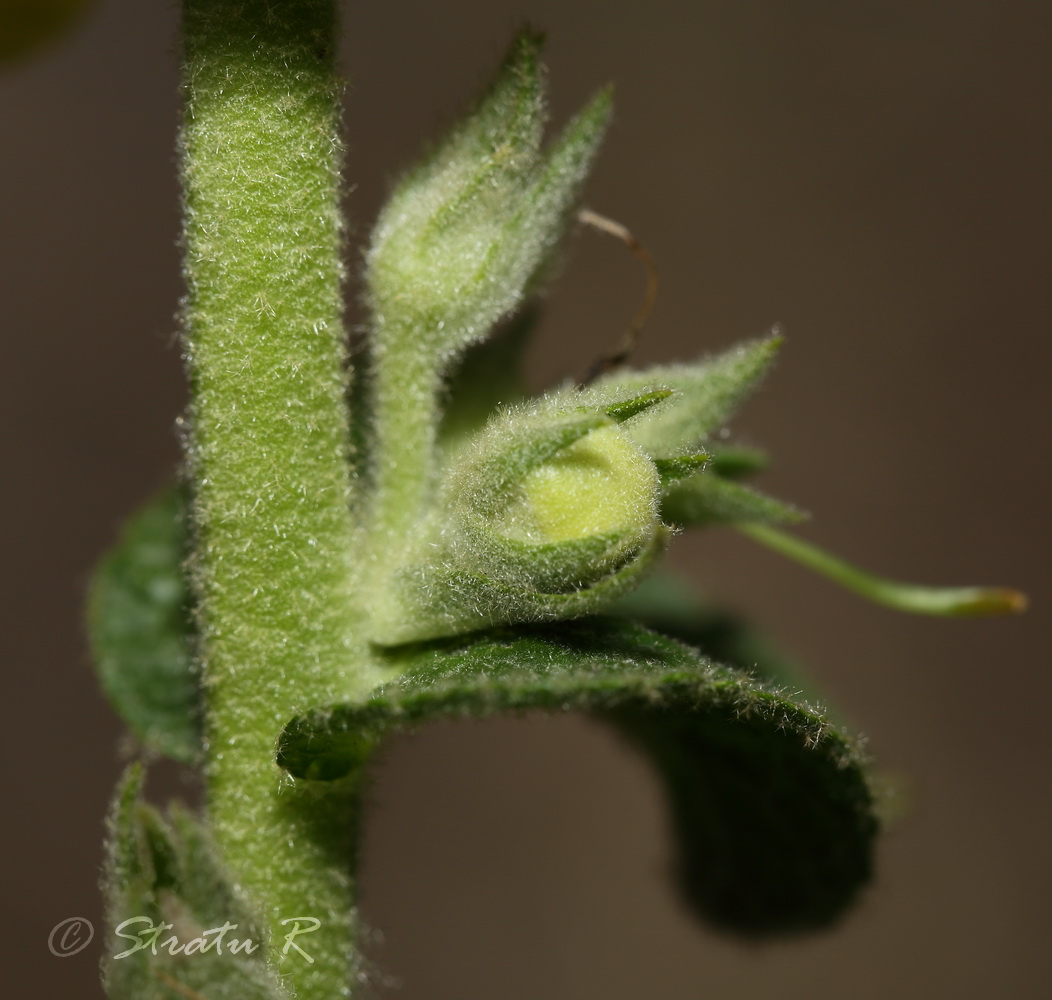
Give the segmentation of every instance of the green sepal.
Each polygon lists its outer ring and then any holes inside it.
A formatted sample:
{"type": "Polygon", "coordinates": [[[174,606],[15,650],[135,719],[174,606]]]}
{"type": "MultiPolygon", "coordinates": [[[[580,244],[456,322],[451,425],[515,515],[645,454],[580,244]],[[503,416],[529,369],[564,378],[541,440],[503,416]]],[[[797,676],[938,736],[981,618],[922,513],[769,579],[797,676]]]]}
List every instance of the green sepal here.
{"type": "Polygon", "coordinates": [[[723,478],[708,471],[681,480],[672,485],[663,496],[661,507],[663,521],[667,523],[688,527],[697,527],[714,524],[753,522],[774,523],[798,523],[807,519],[807,513],[792,505],[769,496],[750,486],[723,478]]]}
{"type": "Polygon", "coordinates": [[[594,430],[626,421],[665,401],[672,394],[668,389],[629,393],[623,392],[610,393],[600,398],[583,394],[555,394],[509,408],[493,418],[454,459],[447,472],[445,492],[456,496],[457,506],[484,516],[500,499],[502,493],[529,473],[594,430]]]}
{"type": "Polygon", "coordinates": [[[725,479],[735,480],[747,477],[765,470],[771,462],[767,453],[759,449],[737,445],[721,445],[712,446],[711,464],[708,471],[725,479]]]}
{"type": "MultiPolygon", "coordinates": [[[[529,399],[522,375],[522,357],[541,310],[535,304],[512,318],[490,338],[470,346],[448,378],[445,393],[447,398],[439,431],[440,446],[447,451],[451,451],[481,429],[500,407],[519,406],[529,399]]],[[[597,400],[588,394],[567,393],[559,398],[567,412],[585,409],[603,413],[620,423],[663,401],[673,394],[670,389],[657,389],[636,393],[612,392],[597,400]]]]}
{"type": "Polygon", "coordinates": [[[506,492],[532,471],[594,430],[611,425],[611,420],[603,414],[584,410],[556,416],[540,413],[527,406],[508,411],[494,420],[472,440],[449,468],[443,490],[447,502],[453,504],[467,516],[486,517],[506,502],[506,492]]]}
{"type": "MultiPolygon", "coordinates": [[[[492,576],[477,569],[458,567],[451,561],[420,562],[397,571],[388,584],[383,606],[375,612],[371,640],[386,647],[446,637],[508,623],[562,622],[599,612],[641,584],[668,543],[669,530],[658,524],[648,542],[626,554],[622,562],[598,579],[589,580],[586,585],[549,591],[492,576]]],[[[543,567],[533,571],[535,578],[549,584],[548,570],[543,567]]],[[[566,567],[560,567],[561,576],[556,582],[565,584],[566,567]]],[[[600,551],[599,558],[606,560],[606,551],[600,551]]],[[[585,541],[577,552],[588,547],[585,541]]]]}
{"type": "Polygon", "coordinates": [[[604,412],[619,423],[623,422],[647,410],[675,394],[669,389],[657,389],[632,396],[604,407],[604,412]]]}
{"type": "Polygon", "coordinates": [[[609,85],[599,90],[567,125],[543,155],[537,174],[506,234],[508,240],[519,243],[518,253],[524,256],[524,248],[529,248],[530,257],[523,273],[530,271],[522,286],[524,294],[536,293],[551,270],[561,241],[573,219],[585,183],[611,120],[613,109],[613,88],[609,85]]]}
{"type": "Polygon", "coordinates": [[[721,354],[689,364],[666,365],[636,372],[616,373],[601,379],[596,386],[597,391],[640,391],[648,387],[662,386],[675,390],[675,394],[665,402],[626,424],[626,431],[653,458],[673,457],[702,443],[726,422],[741,402],[755,387],[768,370],[782,341],[781,334],[773,333],[766,337],[736,346],[721,354]]]}
{"type": "Polygon", "coordinates": [[[711,457],[706,451],[692,454],[674,457],[654,459],[653,463],[658,472],[663,486],[667,487],[685,478],[700,472],[708,467],[711,457]]]}
{"type": "Polygon", "coordinates": [[[650,535],[641,538],[638,531],[624,529],[581,537],[572,541],[531,544],[491,532],[480,532],[474,539],[473,554],[479,563],[493,568],[492,580],[505,583],[514,589],[521,582],[528,581],[528,587],[521,588],[523,598],[530,593],[558,594],[575,592],[584,585],[583,576],[585,568],[602,567],[609,573],[615,572],[637,556],[643,545],[651,541],[650,535]]]}
{"type": "Polygon", "coordinates": [[[681,853],[679,868],[684,895],[699,914],[729,931],[755,937],[825,927],[839,916],[869,879],[876,825],[860,746],[830,724],[822,712],[744,673],[707,660],[686,646],[625,621],[589,619],[559,626],[504,629],[389,652],[391,664],[404,672],[361,703],[336,706],[291,720],[280,738],[277,762],[298,779],[329,781],[357,769],[387,734],[436,719],[473,717],[505,712],[581,710],[609,721],[646,750],[665,782],[681,853]]]}
{"type": "Polygon", "coordinates": [[[263,923],[246,907],[223,870],[205,828],[184,809],[172,809],[168,821],[141,799],[143,776],[141,765],[132,765],[119,783],[108,821],[109,832],[104,880],[107,937],[102,976],[109,1000],[171,1000],[176,996],[207,996],[208,1000],[289,1000],[290,996],[266,964],[267,934],[263,923]],[[191,953],[170,954],[173,946],[165,944],[174,936],[183,949],[196,939],[203,944],[191,945],[191,953]],[[255,946],[249,955],[242,943],[233,954],[233,940],[255,946]],[[156,952],[149,946],[153,928],[163,928],[156,934],[156,952]],[[218,933],[227,924],[237,925],[218,933]]]}
{"type": "Polygon", "coordinates": [[[172,486],[135,513],[126,525],[116,546],[105,556],[94,575],[89,594],[87,621],[94,662],[105,694],[145,747],[185,763],[197,762],[201,753],[201,713],[199,689],[194,669],[190,637],[189,588],[181,568],[186,554],[185,498],[182,491],[172,486]]]}

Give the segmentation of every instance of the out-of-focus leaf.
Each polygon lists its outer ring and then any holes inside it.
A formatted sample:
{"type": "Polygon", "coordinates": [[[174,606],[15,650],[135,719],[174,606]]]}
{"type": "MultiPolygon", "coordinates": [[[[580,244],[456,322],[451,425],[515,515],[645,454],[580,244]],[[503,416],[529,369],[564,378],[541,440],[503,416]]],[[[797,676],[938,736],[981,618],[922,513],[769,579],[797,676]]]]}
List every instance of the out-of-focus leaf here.
{"type": "Polygon", "coordinates": [[[118,542],[97,569],[91,587],[88,608],[88,625],[94,660],[105,694],[145,746],[185,763],[199,759],[201,743],[199,699],[189,636],[188,587],[182,572],[186,533],[183,521],[183,496],[179,490],[171,487],[132,516],[118,542]]]}
{"type": "Polygon", "coordinates": [[[695,453],[677,457],[653,459],[653,461],[661,480],[663,487],[667,488],[677,482],[701,471],[706,468],[712,456],[706,453],[695,453]]]}
{"type": "Polygon", "coordinates": [[[557,626],[497,630],[452,641],[408,647],[390,652],[392,664],[406,671],[363,703],[336,706],[292,720],[281,737],[277,762],[299,779],[331,780],[359,768],[386,733],[439,718],[473,717],[502,712],[582,710],[613,723],[648,752],[665,782],[678,835],[683,891],[698,912],[721,927],[752,937],[821,927],[835,920],[869,879],[876,823],[859,747],[816,709],[739,671],[708,661],[687,647],[628,622],[590,619],[557,626]]]}
{"type": "Polygon", "coordinates": [[[667,523],[689,527],[742,522],[795,523],[806,520],[808,514],[794,506],[766,495],[754,488],[705,471],[681,480],[671,486],[662,498],[662,517],[667,523]]]}
{"type": "Polygon", "coordinates": [[[793,691],[797,701],[802,690],[807,700],[819,700],[819,692],[812,687],[798,664],[780,650],[757,628],[734,613],[711,604],[695,593],[690,581],[658,569],[633,591],[610,607],[608,613],[620,618],[625,618],[691,646],[705,657],[749,673],[793,691]]]}
{"type": "Polygon", "coordinates": [[[712,446],[713,453],[708,470],[725,479],[737,480],[762,471],[769,465],[769,456],[761,450],[744,446],[719,444],[712,446]]]}

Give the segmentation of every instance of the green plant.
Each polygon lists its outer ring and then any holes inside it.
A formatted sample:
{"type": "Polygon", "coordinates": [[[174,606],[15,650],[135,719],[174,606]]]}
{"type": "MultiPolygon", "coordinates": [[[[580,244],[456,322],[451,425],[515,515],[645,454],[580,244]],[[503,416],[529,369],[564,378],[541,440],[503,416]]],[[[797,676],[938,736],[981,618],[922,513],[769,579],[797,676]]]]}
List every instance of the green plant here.
{"type": "Polygon", "coordinates": [[[335,997],[354,980],[353,852],[362,770],[387,731],[436,717],[575,707],[609,720],[650,754],[668,787],[680,837],[684,890],[702,916],[751,936],[824,926],[838,917],[868,878],[876,819],[859,749],[823,713],[732,664],[755,664],[746,629],[699,610],[670,625],[688,645],[651,631],[658,578],[639,588],[677,526],[730,522],[873,595],[920,610],[959,613],[1005,610],[1019,601],[1011,592],[975,589],[947,594],[876,581],[770,527],[803,515],[741,482],[760,460],[713,439],[713,432],[766,370],[780,342],[774,336],[691,365],[609,375],[530,401],[507,376],[524,337],[516,326],[486,335],[533,296],[550,267],[606,123],[610,96],[601,92],[550,147],[542,150],[543,91],[538,38],[520,35],[495,84],[468,118],[398,185],[375,230],[366,277],[374,324],[369,363],[359,362],[348,408],[341,315],[339,150],[331,0],[186,2],[186,120],[182,146],[186,207],[186,346],[193,392],[185,483],[139,514],[100,571],[92,593],[93,638],[105,687],[147,747],[204,766],[209,790],[206,822],[175,809],[167,819],[141,801],[137,768],[123,783],[112,815],[110,925],[141,917],[112,942],[106,977],[111,996],[335,997]],[[265,946],[249,956],[199,944],[186,956],[134,947],[151,939],[213,942],[226,924],[265,946]]]}

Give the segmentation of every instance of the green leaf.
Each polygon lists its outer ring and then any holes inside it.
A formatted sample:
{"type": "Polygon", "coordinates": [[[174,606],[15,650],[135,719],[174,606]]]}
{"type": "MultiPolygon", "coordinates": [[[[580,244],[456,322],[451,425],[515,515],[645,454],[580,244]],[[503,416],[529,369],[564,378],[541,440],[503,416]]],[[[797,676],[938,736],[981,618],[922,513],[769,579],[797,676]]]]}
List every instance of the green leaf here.
{"type": "Polygon", "coordinates": [[[668,790],[681,853],[679,868],[686,897],[704,917],[727,929],[753,937],[822,927],[835,920],[869,879],[876,824],[859,746],[831,725],[819,710],[736,670],[710,662],[687,647],[628,622],[588,619],[572,624],[481,633],[455,641],[402,648],[389,654],[392,666],[406,671],[363,703],[336,706],[291,720],[280,739],[277,761],[296,778],[326,781],[357,770],[387,733],[439,718],[461,718],[503,712],[582,710],[617,726],[650,755],[668,790]]]}
{"type": "Polygon", "coordinates": [[[210,1000],[289,1000],[289,996],[266,963],[266,931],[231,886],[204,828],[187,811],[174,809],[169,822],[141,800],[143,773],[138,764],[128,770],[118,787],[108,823],[109,835],[104,883],[108,934],[103,965],[104,983],[109,1000],[171,1000],[177,996],[205,996],[210,1000]]]}
{"type": "Polygon", "coordinates": [[[666,492],[662,501],[662,517],[667,523],[695,527],[709,524],[750,522],[795,523],[806,520],[808,514],[794,506],[766,495],[752,487],[722,478],[706,470],[675,483],[666,492]]]}
{"type": "Polygon", "coordinates": [[[775,646],[759,629],[736,614],[710,603],[696,593],[690,581],[666,570],[658,570],[646,579],[640,586],[608,608],[607,614],[631,620],[692,647],[705,657],[755,675],[766,681],[791,689],[798,702],[802,693],[808,701],[821,701],[820,693],[807,678],[799,665],[775,646]]]}
{"type": "Polygon", "coordinates": [[[186,527],[183,521],[184,498],[181,491],[172,487],[147,504],[130,519],[119,541],[96,570],[89,595],[88,626],[94,660],[104,692],[144,746],[182,762],[194,762],[200,757],[201,735],[199,695],[189,637],[189,591],[181,569],[186,549],[186,527]]]}
{"type": "Polygon", "coordinates": [[[724,424],[744,398],[751,392],[768,370],[782,341],[781,335],[776,332],[766,337],[737,346],[719,355],[689,364],[659,366],[639,372],[617,373],[601,379],[595,387],[599,391],[611,390],[639,391],[649,387],[668,387],[677,391],[673,397],[627,424],[626,428],[640,446],[653,457],[670,457],[697,446],[724,424]]]}

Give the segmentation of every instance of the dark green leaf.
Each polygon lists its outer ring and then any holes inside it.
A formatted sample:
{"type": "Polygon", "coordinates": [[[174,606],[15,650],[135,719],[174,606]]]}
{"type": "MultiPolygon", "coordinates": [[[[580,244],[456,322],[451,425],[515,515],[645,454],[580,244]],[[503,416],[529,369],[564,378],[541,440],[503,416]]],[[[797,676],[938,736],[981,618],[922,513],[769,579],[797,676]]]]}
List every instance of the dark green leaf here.
{"type": "Polygon", "coordinates": [[[88,624],[93,656],[105,695],[146,747],[186,763],[198,759],[201,745],[199,698],[189,639],[188,587],[182,572],[186,533],[182,518],[183,495],[173,487],[142,508],[129,521],[117,545],[103,560],[93,579],[88,606],[88,624]]]}
{"type": "Polygon", "coordinates": [[[332,780],[360,767],[385,733],[438,718],[476,716],[504,712],[585,710],[613,723],[649,752],[668,788],[682,855],[680,866],[686,896],[701,913],[721,927],[752,936],[821,927],[835,919],[869,878],[876,824],[859,748],[815,709],[741,672],[707,661],[685,646],[627,622],[593,619],[556,626],[499,630],[447,642],[413,646],[391,653],[392,665],[407,671],[361,704],[339,706],[292,720],[282,736],[277,761],[297,778],[332,780]]]}
{"type": "Polygon", "coordinates": [[[818,693],[810,687],[799,666],[777,648],[755,627],[735,614],[711,604],[693,592],[690,581],[660,570],[646,579],[640,586],[610,607],[607,613],[632,620],[693,647],[706,657],[792,689],[797,697],[802,688],[808,699],[818,699],[818,693]]]}

